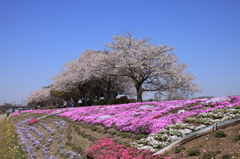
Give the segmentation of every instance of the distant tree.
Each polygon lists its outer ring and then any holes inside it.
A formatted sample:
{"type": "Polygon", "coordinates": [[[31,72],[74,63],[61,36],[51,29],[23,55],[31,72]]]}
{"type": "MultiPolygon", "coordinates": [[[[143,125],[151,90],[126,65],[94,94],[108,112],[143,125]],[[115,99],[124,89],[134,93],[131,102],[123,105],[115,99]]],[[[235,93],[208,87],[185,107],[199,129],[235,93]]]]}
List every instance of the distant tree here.
{"type": "Polygon", "coordinates": [[[27,100],[27,103],[30,104],[38,105],[43,106],[59,104],[59,103],[61,100],[61,98],[51,95],[51,86],[47,86],[49,87],[44,87],[38,90],[32,92],[29,96],[27,100]]]}
{"type": "Polygon", "coordinates": [[[214,98],[214,96],[202,96],[198,97],[198,99],[209,98],[214,98]]]}
{"type": "Polygon", "coordinates": [[[112,76],[125,76],[132,80],[135,86],[137,94],[137,101],[140,102],[142,101],[142,93],[145,91],[158,91],[162,92],[174,89],[177,89],[187,96],[189,95],[193,95],[194,92],[199,92],[201,91],[198,85],[193,83],[193,80],[197,77],[195,77],[189,73],[184,72],[187,67],[186,63],[179,63],[177,56],[172,53],[174,48],[167,45],[161,45],[155,46],[149,42],[149,39],[143,38],[138,40],[133,37],[131,32],[127,31],[122,35],[116,35],[112,37],[112,42],[104,45],[110,48],[109,56],[105,59],[109,65],[106,69],[110,72],[112,76]]]}
{"type": "Polygon", "coordinates": [[[180,100],[185,99],[184,95],[178,90],[171,90],[167,91],[164,95],[164,100],[170,101],[171,100],[180,100]]]}
{"type": "Polygon", "coordinates": [[[162,92],[158,92],[160,91],[154,93],[154,100],[156,101],[160,101],[161,100],[163,95],[162,96],[162,92]]]}

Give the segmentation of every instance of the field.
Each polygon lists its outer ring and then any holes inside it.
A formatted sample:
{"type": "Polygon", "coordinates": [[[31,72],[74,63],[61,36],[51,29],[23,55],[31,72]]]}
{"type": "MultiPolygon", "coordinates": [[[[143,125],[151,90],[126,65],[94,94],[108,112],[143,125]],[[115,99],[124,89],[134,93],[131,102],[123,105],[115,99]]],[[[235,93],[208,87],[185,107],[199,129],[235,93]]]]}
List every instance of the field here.
{"type": "Polygon", "coordinates": [[[17,146],[22,149],[20,154],[26,158],[55,158],[59,159],[64,158],[87,158],[87,156],[94,158],[134,158],[138,159],[145,158],[216,158],[240,158],[240,154],[238,151],[240,147],[240,124],[219,130],[193,140],[183,145],[179,145],[173,150],[164,154],[154,155],[158,151],[177,140],[193,132],[201,129],[213,124],[240,117],[240,97],[224,97],[222,98],[202,99],[180,100],[172,101],[154,102],[134,103],[118,105],[114,105],[98,106],[57,109],[37,110],[32,110],[17,112],[13,113],[8,119],[18,132],[20,141],[17,146]],[[37,122],[30,123],[36,119],[37,122]]]}

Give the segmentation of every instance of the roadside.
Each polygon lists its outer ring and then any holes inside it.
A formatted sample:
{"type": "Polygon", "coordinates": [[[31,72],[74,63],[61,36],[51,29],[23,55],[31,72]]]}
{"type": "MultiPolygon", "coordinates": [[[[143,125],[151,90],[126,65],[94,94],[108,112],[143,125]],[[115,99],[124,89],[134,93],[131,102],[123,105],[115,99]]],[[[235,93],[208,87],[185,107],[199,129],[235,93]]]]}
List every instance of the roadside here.
{"type": "Polygon", "coordinates": [[[5,114],[1,114],[0,117],[0,154],[1,156],[5,154],[7,151],[7,149],[4,143],[5,143],[4,136],[5,138],[6,132],[5,134],[6,130],[6,123],[4,119],[5,119],[7,115],[6,116],[6,112],[5,114]]]}
{"type": "Polygon", "coordinates": [[[5,112],[4,114],[0,114],[0,126],[1,124],[0,129],[1,129],[0,132],[0,142],[2,142],[4,138],[3,133],[3,131],[5,127],[4,128],[5,123],[4,119],[6,119],[7,115],[5,112]]]}
{"type": "Polygon", "coordinates": [[[28,159],[28,157],[26,157],[27,153],[24,148],[19,142],[19,135],[15,127],[9,120],[9,118],[7,118],[7,114],[5,113],[0,115],[0,151],[1,159],[8,159],[12,158],[17,159],[28,159]]]}

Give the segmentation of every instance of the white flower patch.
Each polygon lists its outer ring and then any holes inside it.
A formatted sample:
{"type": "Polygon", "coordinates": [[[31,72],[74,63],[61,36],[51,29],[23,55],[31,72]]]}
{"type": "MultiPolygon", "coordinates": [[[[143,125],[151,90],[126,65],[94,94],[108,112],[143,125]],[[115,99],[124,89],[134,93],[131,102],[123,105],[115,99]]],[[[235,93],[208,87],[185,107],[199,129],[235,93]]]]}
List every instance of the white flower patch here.
{"type": "Polygon", "coordinates": [[[98,117],[97,120],[104,120],[111,117],[111,115],[105,115],[98,117]]]}
{"type": "MultiPolygon", "coordinates": [[[[239,110],[232,107],[226,107],[228,108],[218,110],[214,110],[210,112],[206,113],[203,113],[199,114],[197,119],[194,119],[201,123],[210,125],[212,124],[221,122],[229,120],[240,116],[239,110]]],[[[185,119],[188,121],[188,118],[185,119]]]]}
{"type": "Polygon", "coordinates": [[[185,112],[185,110],[178,110],[178,112],[176,113],[180,114],[185,112]]]}
{"type": "Polygon", "coordinates": [[[157,133],[161,134],[165,134],[169,131],[166,129],[162,129],[157,133]]]}
{"type": "Polygon", "coordinates": [[[116,106],[105,106],[103,107],[98,108],[98,110],[103,110],[107,108],[111,108],[116,106]]]}
{"type": "Polygon", "coordinates": [[[186,104],[192,103],[192,101],[190,100],[186,100],[183,104],[185,105],[186,104]]]}
{"type": "Polygon", "coordinates": [[[141,105],[143,106],[139,107],[139,109],[143,109],[147,108],[151,109],[155,107],[156,106],[150,105],[141,105]]]}
{"type": "Polygon", "coordinates": [[[179,131],[183,136],[187,136],[185,135],[192,133],[192,130],[188,129],[180,129],[179,131]]]}
{"type": "Polygon", "coordinates": [[[203,128],[207,126],[203,125],[195,126],[197,125],[186,124],[181,122],[179,122],[173,125],[168,125],[165,129],[161,129],[158,133],[154,134],[150,134],[147,138],[143,139],[141,139],[138,141],[131,144],[131,146],[139,149],[143,149],[141,148],[144,147],[149,150],[154,152],[155,148],[156,149],[162,148],[170,144],[175,141],[176,141],[189,134],[192,133],[192,132],[203,128]],[[149,148],[152,147],[152,149],[149,148]]]}
{"type": "MultiPolygon", "coordinates": [[[[173,125],[169,125],[159,131],[158,133],[154,134],[150,134],[147,138],[138,140],[137,142],[131,143],[131,146],[136,148],[139,149],[143,149],[155,152],[157,149],[162,148],[172,143],[177,140],[178,140],[187,135],[195,131],[200,130],[206,127],[206,125],[212,125],[212,124],[221,122],[229,120],[238,117],[240,117],[240,114],[239,109],[235,109],[234,107],[227,107],[224,109],[214,110],[210,112],[198,114],[196,118],[194,117],[189,117],[184,120],[185,121],[190,122],[194,122],[203,123],[200,125],[195,125],[188,123],[179,122],[173,125]]],[[[214,102],[223,100],[226,98],[218,98],[211,100],[211,102],[214,102]]],[[[173,107],[175,106],[170,106],[173,107]]]]}
{"type": "Polygon", "coordinates": [[[208,113],[201,113],[197,115],[200,119],[201,117],[204,118],[210,117],[210,114],[208,113]]]}
{"type": "Polygon", "coordinates": [[[175,105],[166,107],[165,109],[173,108],[180,105],[181,104],[177,104],[175,105]]]}
{"type": "Polygon", "coordinates": [[[212,117],[217,118],[221,118],[225,115],[220,112],[217,113],[213,114],[212,113],[212,117]]]}
{"type": "Polygon", "coordinates": [[[239,109],[231,108],[227,108],[226,111],[228,113],[235,114],[239,114],[239,112],[240,114],[239,109]]]}
{"type": "Polygon", "coordinates": [[[133,117],[138,115],[142,113],[139,112],[136,112],[130,115],[133,116],[133,117]]]}
{"type": "Polygon", "coordinates": [[[200,124],[202,125],[197,126],[193,126],[193,130],[197,131],[198,130],[205,128],[207,126],[200,124]]]}
{"type": "Polygon", "coordinates": [[[171,135],[173,136],[169,136],[168,140],[170,141],[172,141],[167,144],[170,144],[172,142],[177,141],[178,140],[182,138],[183,137],[180,137],[176,135],[171,135]]]}
{"type": "MultiPolygon", "coordinates": [[[[169,126],[172,128],[183,129],[183,130],[186,129],[191,129],[189,130],[193,131],[199,130],[206,127],[205,125],[199,125],[199,126],[188,124],[181,122],[179,122],[174,125],[169,126]]],[[[197,119],[194,118],[190,118],[194,121],[197,119]]],[[[168,128],[167,126],[166,128],[168,128]]]]}
{"type": "Polygon", "coordinates": [[[186,122],[193,122],[197,119],[196,118],[188,117],[183,120],[186,122]]]}
{"type": "Polygon", "coordinates": [[[219,98],[217,97],[215,98],[211,98],[211,99],[201,103],[204,105],[207,105],[211,103],[218,102],[226,101],[227,99],[227,97],[223,97],[219,98]]]}
{"type": "Polygon", "coordinates": [[[158,149],[155,149],[151,146],[143,146],[138,149],[142,150],[146,150],[154,152],[158,151],[158,149]]]}

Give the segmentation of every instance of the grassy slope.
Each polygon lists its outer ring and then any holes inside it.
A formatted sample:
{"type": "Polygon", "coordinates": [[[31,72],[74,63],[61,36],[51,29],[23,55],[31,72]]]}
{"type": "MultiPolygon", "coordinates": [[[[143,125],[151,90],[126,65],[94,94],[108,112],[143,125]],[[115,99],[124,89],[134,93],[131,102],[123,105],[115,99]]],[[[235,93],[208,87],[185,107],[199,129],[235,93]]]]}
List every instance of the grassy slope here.
{"type": "MultiPolygon", "coordinates": [[[[145,138],[149,135],[143,134],[136,134],[129,132],[120,132],[113,128],[105,128],[100,125],[87,125],[83,123],[79,122],[74,122],[64,117],[49,116],[32,125],[36,127],[39,131],[44,132],[45,136],[45,140],[41,144],[46,143],[46,140],[51,134],[38,124],[45,124],[52,129],[56,130],[53,136],[53,140],[49,146],[49,155],[55,156],[60,159],[63,158],[68,158],[69,156],[60,155],[57,148],[60,144],[63,150],[70,151],[77,153],[82,154],[98,139],[103,136],[113,138],[115,142],[129,146],[129,143],[132,142],[139,141],[140,138],[145,138]],[[59,128],[49,121],[59,121],[63,119],[66,123],[65,128],[62,133],[59,128]],[[57,141],[58,136],[62,134],[65,136],[61,141],[57,141]]],[[[236,158],[240,158],[239,156],[240,140],[235,140],[240,130],[240,124],[223,130],[227,135],[227,137],[219,138],[214,137],[213,133],[202,137],[196,140],[191,141],[180,147],[179,148],[179,152],[174,150],[165,154],[166,156],[170,156],[172,158],[178,158],[182,157],[187,158],[196,158],[188,155],[189,150],[199,150],[200,152],[199,158],[206,158],[215,156],[215,158],[232,157],[236,158]],[[224,149],[220,148],[224,146],[224,149]]],[[[17,123],[31,117],[39,117],[44,114],[23,113],[20,115],[11,117],[11,123],[17,123]]],[[[36,153],[37,151],[37,157],[41,158],[43,150],[43,147],[38,147],[36,153]]],[[[39,137],[32,131],[29,132],[36,138],[39,139],[39,137]]],[[[1,131],[2,135],[6,134],[6,131],[1,131]]],[[[1,124],[2,128],[4,128],[4,124],[1,124]]],[[[9,151],[3,149],[5,152],[9,151]]]]}
{"type": "MultiPolygon", "coordinates": [[[[100,126],[94,126],[86,125],[82,123],[78,122],[73,122],[65,118],[64,120],[67,122],[66,127],[64,133],[66,137],[62,142],[64,149],[74,151],[82,154],[91,146],[94,141],[103,136],[115,138],[115,142],[128,145],[129,142],[136,141],[136,134],[119,132],[113,128],[109,129],[105,129],[104,127],[100,126]]],[[[186,149],[180,151],[185,153],[183,154],[179,153],[175,153],[175,150],[169,152],[164,155],[173,158],[178,158],[182,157],[187,158],[196,158],[187,155],[188,150],[200,150],[201,154],[197,157],[201,158],[207,155],[213,155],[217,158],[221,158],[225,155],[229,154],[229,156],[235,156],[235,158],[240,158],[239,155],[240,155],[238,151],[240,147],[240,141],[235,141],[235,138],[240,130],[240,124],[227,128],[223,130],[227,135],[227,137],[221,138],[216,138],[213,133],[201,137],[201,138],[193,140],[181,146],[186,149]],[[219,153],[219,149],[222,151],[219,153]],[[204,152],[205,149],[208,152],[204,152]],[[221,148],[224,147],[224,149],[221,148]]],[[[57,144],[55,140],[50,147],[51,152],[50,153],[58,158],[69,158],[58,155],[56,148],[57,144]]],[[[64,119],[57,117],[51,116],[38,122],[44,123],[48,123],[48,121],[52,120],[64,119]]],[[[3,143],[7,143],[5,142],[0,142],[2,152],[0,154],[5,154],[9,151],[3,143]]],[[[5,120],[1,125],[1,136],[6,135],[6,124],[4,124],[5,120]]],[[[25,119],[31,116],[32,117],[37,114],[23,114],[21,118],[25,119]]],[[[41,127],[39,127],[39,131],[45,132],[45,135],[50,134],[41,127]]],[[[39,153],[38,158],[41,158],[41,152],[42,148],[39,148],[38,153],[39,153]]],[[[12,117],[12,122],[16,122],[20,120],[18,119],[12,117]]],[[[48,124],[49,127],[54,128],[54,125],[48,124]]],[[[55,133],[55,137],[57,137],[58,133],[55,133]]],[[[5,139],[1,138],[1,141],[5,139]]],[[[35,134],[32,132],[33,136],[35,134]]]]}

